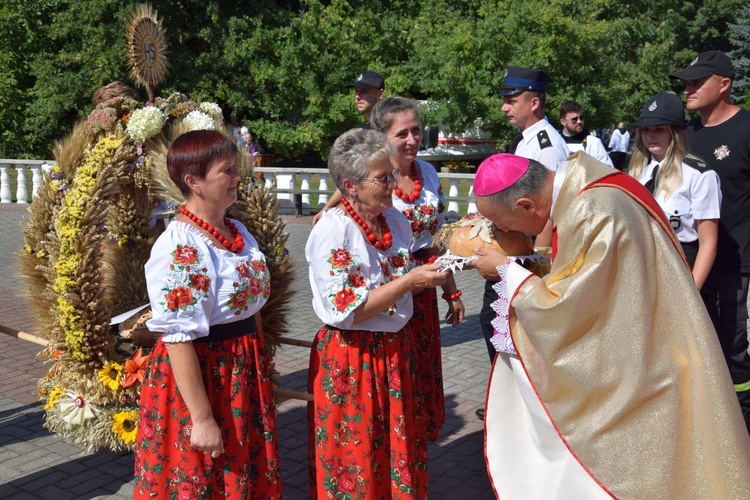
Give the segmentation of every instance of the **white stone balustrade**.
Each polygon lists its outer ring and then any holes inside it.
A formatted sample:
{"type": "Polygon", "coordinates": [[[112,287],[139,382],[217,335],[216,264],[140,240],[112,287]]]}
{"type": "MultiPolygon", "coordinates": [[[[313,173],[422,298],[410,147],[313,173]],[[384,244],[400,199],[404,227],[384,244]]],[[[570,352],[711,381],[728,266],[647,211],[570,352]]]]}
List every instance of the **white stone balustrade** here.
{"type": "MultiPolygon", "coordinates": [[[[328,169],[277,167],[263,167],[254,169],[256,173],[262,174],[265,186],[275,192],[279,202],[279,209],[281,214],[310,215],[313,206],[312,201],[317,195],[316,210],[324,206],[333,190],[333,186],[329,189],[328,169]],[[317,176],[317,185],[313,186],[313,176],[317,176]]],[[[39,187],[44,180],[44,174],[49,172],[55,162],[51,160],[0,159],[0,203],[14,203],[13,192],[18,203],[27,203],[28,193],[27,181],[30,171],[32,198],[36,196],[39,187]],[[11,169],[15,172],[16,176],[11,176],[11,169]]],[[[447,220],[454,220],[465,214],[459,209],[467,203],[466,197],[459,197],[459,183],[463,178],[469,181],[469,197],[473,192],[474,174],[450,173],[438,173],[438,177],[447,179],[448,185],[446,215],[447,220]]],[[[472,201],[468,201],[468,213],[475,212],[477,207],[472,201]]]]}

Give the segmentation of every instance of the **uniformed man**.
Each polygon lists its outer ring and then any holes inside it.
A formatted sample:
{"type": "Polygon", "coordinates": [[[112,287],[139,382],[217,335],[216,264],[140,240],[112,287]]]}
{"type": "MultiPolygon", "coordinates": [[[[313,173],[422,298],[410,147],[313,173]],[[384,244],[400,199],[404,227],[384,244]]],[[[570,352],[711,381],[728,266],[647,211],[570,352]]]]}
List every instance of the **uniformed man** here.
{"type": "Polygon", "coordinates": [[[720,51],[713,50],[699,54],[688,66],[668,75],[684,81],[687,110],[699,112],[686,128],[690,151],[706,161],[719,176],[723,198],[720,215],[717,253],[713,267],[701,291],[721,344],[749,430],[750,426],[750,357],[748,353],[747,304],[750,279],[750,160],[750,113],[731,102],[731,88],[736,75],[732,62],[726,54],[720,51]]]}
{"type": "Polygon", "coordinates": [[[582,150],[591,156],[613,168],[612,162],[601,140],[589,132],[584,125],[584,114],[583,107],[579,104],[573,101],[564,101],[559,108],[560,122],[562,126],[561,135],[568,147],[571,154],[582,150]]]}
{"type": "Polygon", "coordinates": [[[540,70],[536,69],[508,66],[500,94],[504,102],[502,109],[511,124],[517,127],[522,135],[510,152],[517,155],[538,161],[551,170],[556,170],[557,164],[569,157],[569,150],[565,142],[555,128],[550,124],[545,115],[546,89],[547,85],[551,80],[547,74],[540,70]]]}
{"type": "MultiPolygon", "coordinates": [[[[501,109],[506,115],[510,123],[519,128],[519,134],[514,138],[510,150],[513,154],[538,161],[550,170],[555,171],[559,163],[566,160],[569,155],[569,150],[565,142],[556,129],[550,124],[545,115],[545,108],[547,84],[552,81],[545,72],[538,69],[507,66],[504,81],[499,94],[503,99],[504,103],[501,109]]],[[[492,287],[496,282],[486,281],[483,307],[479,317],[490,358],[493,361],[496,352],[490,341],[494,331],[491,323],[496,314],[491,305],[497,298],[497,294],[492,287]]],[[[544,232],[537,236],[536,242],[537,246],[551,246],[552,225],[548,224],[544,232]]],[[[479,409],[476,413],[481,420],[484,416],[484,409],[479,409]]]]}

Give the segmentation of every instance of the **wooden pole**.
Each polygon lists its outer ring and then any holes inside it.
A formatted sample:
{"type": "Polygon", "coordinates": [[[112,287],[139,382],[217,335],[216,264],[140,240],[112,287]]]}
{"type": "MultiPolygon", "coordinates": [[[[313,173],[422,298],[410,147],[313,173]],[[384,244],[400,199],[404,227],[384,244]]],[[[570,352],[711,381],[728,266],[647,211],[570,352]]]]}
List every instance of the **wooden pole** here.
{"type": "Polygon", "coordinates": [[[313,342],[299,339],[280,337],[278,339],[279,343],[284,344],[303,347],[312,348],[313,342]]]}
{"type": "MultiPolygon", "coordinates": [[[[37,344],[44,347],[48,347],[49,341],[41,337],[0,325],[0,332],[4,333],[17,338],[37,344]]],[[[313,401],[313,395],[306,392],[295,391],[274,386],[273,389],[275,395],[283,398],[300,400],[305,401],[313,401]]],[[[312,343],[305,341],[293,339],[283,339],[282,343],[286,343],[292,345],[311,347],[312,343]]]]}
{"type": "Polygon", "coordinates": [[[43,338],[36,335],[31,334],[0,325],[0,332],[4,333],[17,338],[37,344],[41,346],[47,347],[49,343],[48,339],[43,338]]]}
{"type": "Polygon", "coordinates": [[[289,390],[274,386],[273,389],[274,395],[285,398],[301,400],[306,401],[313,401],[313,395],[305,392],[295,391],[289,390]]]}

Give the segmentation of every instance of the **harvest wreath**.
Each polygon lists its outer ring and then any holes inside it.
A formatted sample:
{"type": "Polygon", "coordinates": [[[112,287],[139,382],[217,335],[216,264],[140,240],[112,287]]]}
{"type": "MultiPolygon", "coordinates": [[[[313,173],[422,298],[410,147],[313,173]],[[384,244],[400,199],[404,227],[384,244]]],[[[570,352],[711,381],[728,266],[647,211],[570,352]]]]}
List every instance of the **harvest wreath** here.
{"type": "MultiPolygon", "coordinates": [[[[46,412],[46,428],[89,450],[104,446],[117,451],[131,449],[136,437],[138,399],[150,343],[111,327],[109,318],[148,302],[143,268],[157,233],[149,227],[153,209],[159,202],[175,208],[185,200],[169,178],[165,156],[172,141],[182,133],[203,127],[225,130],[221,110],[215,103],[191,101],[179,93],[144,104],[123,96],[103,102],[63,140],[54,146],[55,165],[38,191],[23,229],[26,247],[20,259],[38,321],[37,331],[50,342],[39,356],[52,365],[39,384],[39,396],[46,412]]],[[[253,159],[241,152],[236,160],[242,176],[237,200],[227,215],[242,222],[254,236],[267,259],[273,285],[271,295],[262,313],[274,320],[264,324],[264,333],[272,349],[287,326],[285,317],[291,293],[292,264],[285,249],[287,234],[277,212],[278,201],[253,175],[253,159]]]]}

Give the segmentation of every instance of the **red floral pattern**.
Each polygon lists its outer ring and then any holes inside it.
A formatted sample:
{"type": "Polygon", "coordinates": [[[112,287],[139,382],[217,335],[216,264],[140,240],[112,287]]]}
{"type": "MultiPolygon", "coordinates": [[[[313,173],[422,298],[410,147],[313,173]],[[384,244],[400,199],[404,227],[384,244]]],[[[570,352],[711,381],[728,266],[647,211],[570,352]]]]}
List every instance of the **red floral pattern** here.
{"type": "Polygon", "coordinates": [[[353,288],[346,288],[336,293],[333,302],[334,305],[338,311],[344,311],[352,304],[356,301],[357,295],[353,288]]]}
{"type": "Polygon", "coordinates": [[[191,283],[195,289],[199,291],[204,292],[208,291],[210,284],[210,278],[203,274],[196,274],[191,277],[191,283]]]}
{"type": "Polygon", "coordinates": [[[189,288],[181,287],[176,287],[176,288],[169,290],[165,296],[166,308],[170,310],[184,309],[195,304],[196,300],[189,288]]]}
{"type": "MultiPolygon", "coordinates": [[[[164,295],[161,304],[166,309],[172,311],[180,311],[189,316],[193,315],[197,304],[208,296],[212,283],[204,263],[205,258],[199,250],[191,245],[178,245],[172,253],[172,261],[162,289],[164,295]]],[[[238,315],[249,309],[249,304],[253,304],[262,298],[266,301],[270,295],[270,276],[265,262],[262,258],[239,263],[235,266],[236,274],[232,292],[228,296],[228,308],[234,311],[234,315],[238,315]]]]}
{"type": "Polygon", "coordinates": [[[219,342],[194,344],[202,368],[203,380],[216,419],[224,435],[225,453],[214,459],[190,447],[191,418],[176,386],[164,344],[158,341],[151,354],[141,390],[140,419],[135,452],[135,479],[134,498],[194,499],[281,499],[281,488],[275,412],[270,376],[271,363],[261,332],[219,342]]]}
{"type": "Polygon", "coordinates": [[[184,267],[196,263],[198,259],[198,250],[192,246],[186,245],[177,245],[176,249],[173,253],[174,263],[180,267],[184,267]]]}
{"type": "Polygon", "coordinates": [[[310,483],[310,497],[352,499],[426,498],[428,489],[425,418],[415,401],[414,356],[409,328],[393,333],[345,330],[330,330],[325,326],[317,334],[311,354],[309,377],[309,389],[315,399],[308,407],[310,483]]]}
{"type": "Polygon", "coordinates": [[[420,293],[413,296],[414,312],[409,322],[416,348],[416,376],[418,380],[417,400],[426,413],[427,438],[431,441],[439,439],[439,431],[444,424],[446,418],[442,371],[440,324],[436,290],[432,289],[426,289],[420,293]]]}
{"type": "MultiPolygon", "coordinates": [[[[437,303],[437,295],[434,289],[429,289],[413,296],[414,312],[408,324],[413,332],[416,348],[416,370],[418,381],[418,400],[427,413],[427,435],[429,440],[438,440],[438,432],[445,422],[445,402],[443,390],[440,336],[440,320],[437,303]]],[[[424,196],[414,204],[406,203],[399,199],[394,198],[394,205],[398,207],[410,222],[412,230],[412,251],[431,247],[433,237],[444,223],[445,200],[440,182],[433,167],[418,163],[424,182],[423,190],[424,196]]]]}

